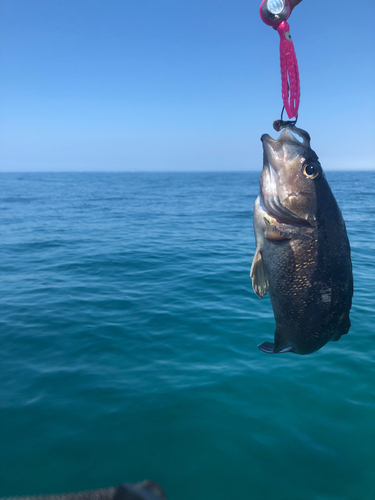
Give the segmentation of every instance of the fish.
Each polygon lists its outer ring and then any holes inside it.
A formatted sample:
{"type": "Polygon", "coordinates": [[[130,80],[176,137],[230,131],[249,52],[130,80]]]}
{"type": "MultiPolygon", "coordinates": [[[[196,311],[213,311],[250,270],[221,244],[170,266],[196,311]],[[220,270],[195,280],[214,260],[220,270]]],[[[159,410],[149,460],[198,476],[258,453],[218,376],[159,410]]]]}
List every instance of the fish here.
{"type": "Polygon", "coordinates": [[[253,289],[260,299],[269,293],[276,324],[273,342],[263,342],[257,347],[265,353],[292,353],[307,355],[317,351],[330,341],[337,341],[349,331],[351,325],[349,315],[352,303],[353,281],[350,247],[345,224],[341,211],[327,181],[317,155],[310,147],[311,138],[307,132],[295,126],[295,122],[284,122],[280,121],[274,122],[274,128],[281,132],[277,141],[267,134],[262,135],[263,153],[263,168],[260,178],[260,191],[255,203],[253,220],[256,243],[256,249],[250,272],[253,289]]]}

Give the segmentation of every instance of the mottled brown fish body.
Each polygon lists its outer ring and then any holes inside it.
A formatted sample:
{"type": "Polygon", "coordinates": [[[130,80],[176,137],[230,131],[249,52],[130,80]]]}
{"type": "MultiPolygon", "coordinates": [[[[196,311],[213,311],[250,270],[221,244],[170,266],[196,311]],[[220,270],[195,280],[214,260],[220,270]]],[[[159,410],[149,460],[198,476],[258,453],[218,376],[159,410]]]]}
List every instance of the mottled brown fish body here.
{"type": "Polygon", "coordinates": [[[261,190],[255,204],[254,220],[257,248],[251,271],[254,290],[261,298],[269,291],[276,322],[274,343],[266,342],[258,347],[267,353],[290,352],[309,354],[318,350],[331,340],[335,341],[348,332],[350,325],[349,315],[353,291],[352,270],[350,256],[350,248],[341,212],[326,180],[316,155],[309,147],[310,138],[307,133],[291,126],[291,130],[284,131],[277,142],[266,136],[262,137],[265,154],[264,167],[260,182],[261,190]],[[296,139],[293,133],[300,135],[303,139],[302,143],[296,139]]]}

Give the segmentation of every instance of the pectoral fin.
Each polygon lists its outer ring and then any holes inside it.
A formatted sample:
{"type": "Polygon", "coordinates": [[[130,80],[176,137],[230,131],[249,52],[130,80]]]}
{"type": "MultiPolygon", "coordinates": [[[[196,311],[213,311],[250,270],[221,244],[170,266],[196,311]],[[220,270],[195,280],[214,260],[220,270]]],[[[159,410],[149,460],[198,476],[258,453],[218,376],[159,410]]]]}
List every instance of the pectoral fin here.
{"type": "Polygon", "coordinates": [[[277,227],[276,226],[271,224],[266,218],[264,218],[265,226],[266,226],[265,233],[265,238],[269,240],[279,241],[289,239],[291,238],[291,234],[288,232],[281,230],[277,227]]]}
{"type": "Polygon", "coordinates": [[[265,270],[261,252],[259,248],[258,248],[255,253],[250,273],[252,280],[252,285],[255,292],[258,296],[260,298],[264,297],[267,293],[269,289],[269,280],[267,274],[265,270]]]}

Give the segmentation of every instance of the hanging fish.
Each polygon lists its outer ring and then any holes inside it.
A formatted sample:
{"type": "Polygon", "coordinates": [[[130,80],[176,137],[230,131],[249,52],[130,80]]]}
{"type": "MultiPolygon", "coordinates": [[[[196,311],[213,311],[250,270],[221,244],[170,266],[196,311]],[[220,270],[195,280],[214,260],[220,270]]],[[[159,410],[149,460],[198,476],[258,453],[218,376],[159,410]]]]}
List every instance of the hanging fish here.
{"type": "Polygon", "coordinates": [[[266,342],[259,345],[259,349],[267,353],[278,353],[293,352],[299,354],[309,354],[318,350],[331,340],[336,341],[350,329],[349,311],[351,307],[353,291],[353,282],[349,243],[342,214],[328,184],[317,156],[310,146],[310,135],[290,122],[276,121],[274,126],[277,131],[284,128],[276,141],[267,134],[262,135],[264,164],[260,179],[260,193],[255,203],[254,216],[254,227],[256,239],[256,251],[250,272],[254,291],[261,298],[269,292],[276,322],[274,343],[266,342]]]}

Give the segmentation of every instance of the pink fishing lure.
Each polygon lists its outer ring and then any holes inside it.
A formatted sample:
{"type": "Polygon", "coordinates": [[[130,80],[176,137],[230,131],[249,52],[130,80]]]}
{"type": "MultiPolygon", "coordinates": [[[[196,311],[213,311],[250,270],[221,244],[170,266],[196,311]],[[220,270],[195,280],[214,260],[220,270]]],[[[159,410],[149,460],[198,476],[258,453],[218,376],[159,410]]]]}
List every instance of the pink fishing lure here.
{"type": "Polygon", "coordinates": [[[260,9],[260,16],[265,23],[276,28],[280,36],[280,61],[282,85],[282,98],[285,109],[289,118],[297,118],[300,99],[300,86],[298,66],[294,46],[290,34],[289,24],[286,21],[290,14],[290,6],[288,0],[263,0],[260,9]]]}
{"type": "Polygon", "coordinates": [[[300,98],[300,86],[298,65],[293,43],[290,36],[289,25],[286,21],[283,21],[277,26],[277,30],[280,36],[280,61],[282,85],[282,96],[285,109],[289,118],[296,117],[297,118],[300,98]]]}

